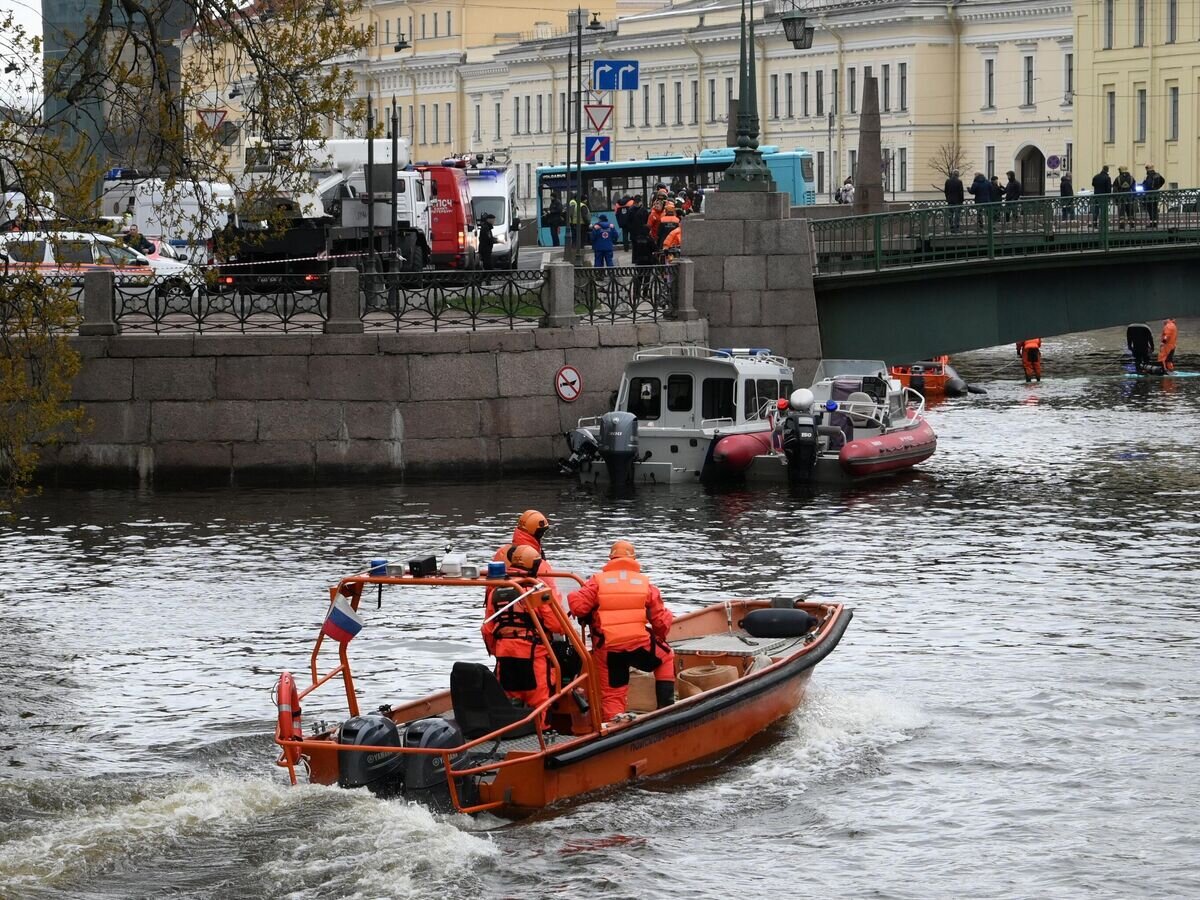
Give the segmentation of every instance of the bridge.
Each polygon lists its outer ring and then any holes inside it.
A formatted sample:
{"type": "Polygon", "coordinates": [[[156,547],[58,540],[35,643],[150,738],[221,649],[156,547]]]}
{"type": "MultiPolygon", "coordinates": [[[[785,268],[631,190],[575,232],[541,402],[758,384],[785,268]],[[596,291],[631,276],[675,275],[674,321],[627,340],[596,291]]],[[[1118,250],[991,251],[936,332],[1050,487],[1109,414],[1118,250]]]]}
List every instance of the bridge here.
{"type": "Polygon", "coordinates": [[[1200,315],[1200,190],[1184,190],[1137,194],[1039,198],[1011,203],[929,207],[882,214],[810,221],[814,250],[814,281],[823,355],[830,358],[878,358],[893,362],[1010,343],[1026,338],[1092,330],[1146,319],[1200,315]]]}

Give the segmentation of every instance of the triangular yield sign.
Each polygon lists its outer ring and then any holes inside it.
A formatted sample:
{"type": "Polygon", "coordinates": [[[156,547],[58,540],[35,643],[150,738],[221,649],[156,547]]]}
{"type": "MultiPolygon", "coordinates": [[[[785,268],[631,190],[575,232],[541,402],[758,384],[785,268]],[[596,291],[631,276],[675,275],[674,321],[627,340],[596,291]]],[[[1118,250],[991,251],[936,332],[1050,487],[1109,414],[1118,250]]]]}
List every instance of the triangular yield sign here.
{"type": "Polygon", "coordinates": [[[613,106],[610,104],[585,104],[584,109],[592,129],[597,132],[601,132],[607,128],[613,111],[613,106]]]}
{"type": "Polygon", "coordinates": [[[222,123],[226,116],[226,110],[222,109],[198,109],[197,113],[202,123],[208,131],[215,131],[222,123]]]}

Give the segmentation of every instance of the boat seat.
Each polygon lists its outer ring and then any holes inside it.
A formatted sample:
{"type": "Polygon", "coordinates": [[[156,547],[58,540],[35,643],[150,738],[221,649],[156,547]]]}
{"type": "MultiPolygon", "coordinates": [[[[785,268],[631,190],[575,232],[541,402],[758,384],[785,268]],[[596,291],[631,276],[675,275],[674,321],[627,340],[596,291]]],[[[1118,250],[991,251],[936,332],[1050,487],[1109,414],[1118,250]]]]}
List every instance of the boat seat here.
{"type": "MultiPolygon", "coordinates": [[[[478,663],[454,662],[451,673],[450,690],[454,717],[467,740],[474,740],[530,715],[531,709],[512,700],[504,691],[494,674],[487,666],[478,663]]],[[[505,738],[515,738],[533,734],[536,730],[534,724],[530,723],[505,733],[505,738]]]]}
{"type": "MultiPolygon", "coordinates": [[[[847,397],[845,402],[852,404],[870,404],[873,408],[876,402],[871,395],[861,391],[857,391],[852,393],[847,397]]],[[[872,418],[856,412],[849,412],[850,421],[856,428],[868,427],[875,424],[872,418]]]]}

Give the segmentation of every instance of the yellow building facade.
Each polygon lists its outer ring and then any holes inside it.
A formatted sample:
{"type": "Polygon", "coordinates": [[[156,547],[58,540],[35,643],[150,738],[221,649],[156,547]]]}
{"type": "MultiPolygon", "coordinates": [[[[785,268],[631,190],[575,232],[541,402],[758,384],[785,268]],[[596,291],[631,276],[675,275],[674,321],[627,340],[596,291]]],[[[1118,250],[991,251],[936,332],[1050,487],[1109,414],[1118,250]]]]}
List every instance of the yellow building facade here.
{"type": "Polygon", "coordinates": [[[1200,20],[1195,0],[1078,0],[1076,7],[1078,62],[1076,105],[1078,109],[1079,165],[1088,178],[1107,163],[1114,178],[1120,165],[1127,166],[1139,181],[1145,176],[1145,166],[1151,163],[1166,180],[1167,187],[1194,187],[1200,174],[1200,123],[1197,119],[1197,98],[1200,94],[1200,20]]]}

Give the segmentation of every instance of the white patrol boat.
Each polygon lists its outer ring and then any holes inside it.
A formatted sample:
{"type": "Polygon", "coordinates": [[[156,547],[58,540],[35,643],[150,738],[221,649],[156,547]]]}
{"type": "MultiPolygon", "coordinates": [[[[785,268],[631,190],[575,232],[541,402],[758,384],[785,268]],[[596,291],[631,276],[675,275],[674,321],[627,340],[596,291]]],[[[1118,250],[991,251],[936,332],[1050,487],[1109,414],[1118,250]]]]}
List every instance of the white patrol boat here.
{"type": "Polygon", "coordinates": [[[680,345],[641,350],[625,367],[613,412],[579,420],[576,430],[567,435],[571,457],[563,462],[563,469],[587,482],[605,481],[617,484],[713,481],[739,477],[753,457],[731,458],[721,452],[721,442],[729,436],[753,436],[763,453],[770,451],[777,401],[792,394],[794,372],[786,360],[763,348],[730,348],[714,350],[700,346],[680,345]]]}

